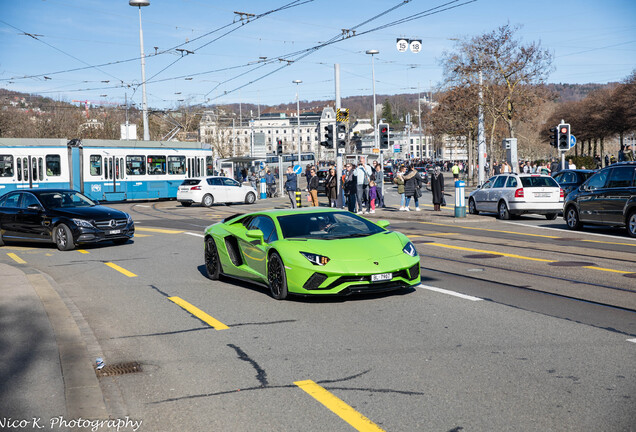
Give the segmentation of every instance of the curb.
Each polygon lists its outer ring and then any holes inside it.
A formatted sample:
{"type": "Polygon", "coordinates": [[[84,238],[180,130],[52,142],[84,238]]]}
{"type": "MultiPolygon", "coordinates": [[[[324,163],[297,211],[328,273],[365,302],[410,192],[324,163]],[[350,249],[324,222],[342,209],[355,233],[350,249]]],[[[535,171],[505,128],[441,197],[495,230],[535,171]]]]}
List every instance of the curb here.
{"type": "Polygon", "coordinates": [[[42,273],[26,274],[19,268],[12,266],[16,270],[22,272],[40,299],[52,326],[57,344],[65,394],[66,410],[68,418],[109,419],[99,381],[92,366],[92,361],[89,355],[86,343],[83,339],[79,328],[71,313],[59,294],[42,273]]]}

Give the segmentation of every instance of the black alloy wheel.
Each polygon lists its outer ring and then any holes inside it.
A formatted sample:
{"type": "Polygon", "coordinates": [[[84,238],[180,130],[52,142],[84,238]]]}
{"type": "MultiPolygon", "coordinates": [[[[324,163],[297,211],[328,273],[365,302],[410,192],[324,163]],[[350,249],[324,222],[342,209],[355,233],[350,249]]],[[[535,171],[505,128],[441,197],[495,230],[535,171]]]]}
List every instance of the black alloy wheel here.
{"type": "Polygon", "coordinates": [[[478,215],[479,213],[480,212],[476,209],[476,205],[475,202],[473,198],[470,198],[469,201],[469,213],[471,214],[478,215]]]}
{"type": "Polygon", "coordinates": [[[212,237],[207,237],[205,241],[204,257],[206,270],[208,278],[212,280],[218,280],[220,276],[221,272],[221,265],[219,257],[217,248],[215,242],[212,237]]]}
{"type": "Polygon", "coordinates": [[[582,226],[579,216],[578,212],[575,207],[572,205],[567,208],[566,213],[566,223],[569,229],[574,230],[579,230],[582,226]]]}
{"type": "Polygon", "coordinates": [[[71,230],[66,224],[60,224],[55,227],[54,232],[54,240],[58,249],[61,251],[68,251],[73,250],[75,246],[71,230]]]}
{"type": "Polygon", "coordinates": [[[636,210],[632,210],[628,216],[626,226],[628,233],[630,237],[636,238],[636,210]]]}
{"type": "Polygon", "coordinates": [[[273,298],[279,300],[283,300],[287,297],[288,293],[285,268],[282,260],[279,254],[274,251],[269,258],[268,267],[268,280],[271,292],[273,298]]]}

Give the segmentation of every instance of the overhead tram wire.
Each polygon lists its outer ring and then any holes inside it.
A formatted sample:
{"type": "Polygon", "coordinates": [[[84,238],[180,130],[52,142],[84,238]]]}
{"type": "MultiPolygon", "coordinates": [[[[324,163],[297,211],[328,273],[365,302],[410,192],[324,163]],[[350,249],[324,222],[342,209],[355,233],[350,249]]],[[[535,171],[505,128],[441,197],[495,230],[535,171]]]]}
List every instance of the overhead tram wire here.
{"type": "MultiPolygon", "coordinates": [[[[18,76],[7,78],[0,78],[0,81],[9,81],[23,79],[39,78],[41,77],[73,72],[90,69],[97,69],[101,67],[116,65],[140,60],[141,56],[135,56],[137,57],[108,62],[95,65],[90,65],[83,67],[71,68],[63,70],[30,75],[18,76]]],[[[174,46],[168,49],[145,55],[145,59],[165,54],[175,49],[214,33],[222,30],[237,23],[235,20],[233,22],[222,26],[203,35],[183,43],[174,46]]],[[[312,2],[315,0],[307,0],[300,2],[300,0],[296,0],[278,8],[259,14],[258,16],[265,16],[275,12],[293,7],[299,6],[306,3],[312,2]]],[[[17,30],[26,33],[21,30],[2,20],[0,22],[17,30]]],[[[120,79],[115,77],[113,78],[120,79]]]]}
{"type": "MultiPolygon", "coordinates": [[[[358,32],[346,38],[341,34],[333,37],[327,41],[315,46],[294,52],[278,58],[287,61],[288,63],[265,74],[245,84],[228,91],[224,92],[223,96],[230,94],[261,80],[304,58],[320,49],[346,39],[349,39],[390,27],[406,22],[430,16],[468,4],[476,2],[478,0],[468,0],[456,5],[455,4],[462,0],[453,0],[410,16],[397,20],[388,23],[362,32],[358,32]],[[293,57],[298,56],[292,59],[286,59],[286,57],[293,57]]],[[[351,28],[355,29],[384,15],[386,11],[351,28]]],[[[393,10],[412,0],[407,0],[393,7],[387,10],[389,11],[393,10]]],[[[235,79],[235,77],[218,84],[215,88],[219,86],[235,79]]],[[[218,99],[221,95],[220,95],[211,100],[218,99]]],[[[211,90],[205,96],[211,93],[211,90]]]]}

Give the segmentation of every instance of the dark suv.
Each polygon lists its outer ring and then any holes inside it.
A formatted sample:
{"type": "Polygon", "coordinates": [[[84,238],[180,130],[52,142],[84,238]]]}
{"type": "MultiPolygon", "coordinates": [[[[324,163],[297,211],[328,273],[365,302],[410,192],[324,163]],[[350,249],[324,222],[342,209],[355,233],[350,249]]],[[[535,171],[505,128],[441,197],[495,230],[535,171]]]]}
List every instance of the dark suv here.
{"type": "Polygon", "coordinates": [[[564,218],[569,228],[576,231],[581,228],[583,224],[592,224],[616,226],[625,226],[630,237],[636,237],[636,162],[622,162],[606,167],[591,177],[577,189],[569,194],[564,204],[564,218]]]}

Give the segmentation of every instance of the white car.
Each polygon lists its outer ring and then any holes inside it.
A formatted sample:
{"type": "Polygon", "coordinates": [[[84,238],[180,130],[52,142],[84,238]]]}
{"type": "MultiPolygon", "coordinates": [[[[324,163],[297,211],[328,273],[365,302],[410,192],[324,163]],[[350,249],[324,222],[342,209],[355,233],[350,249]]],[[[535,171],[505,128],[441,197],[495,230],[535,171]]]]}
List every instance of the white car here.
{"type": "Polygon", "coordinates": [[[232,178],[213,176],[214,177],[196,178],[185,179],[178,189],[177,194],[177,200],[183,206],[187,207],[195,203],[199,203],[204,206],[209,207],[216,203],[230,203],[243,202],[248,204],[252,204],[256,201],[257,193],[253,187],[242,184],[232,178]]]}
{"type": "Polygon", "coordinates": [[[557,215],[563,210],[564,198],[564,192],[553,178],[547,175],[506,173],[492,177],[479,188],[470,194],[468,203],[469,213],[474,214],[481,212],[487,212],[496,213],[499,218],[505,220],[510,219],[511,215],[517,215],[529,213],[542,214],[549,220],[556,219],[557,215]]]}

